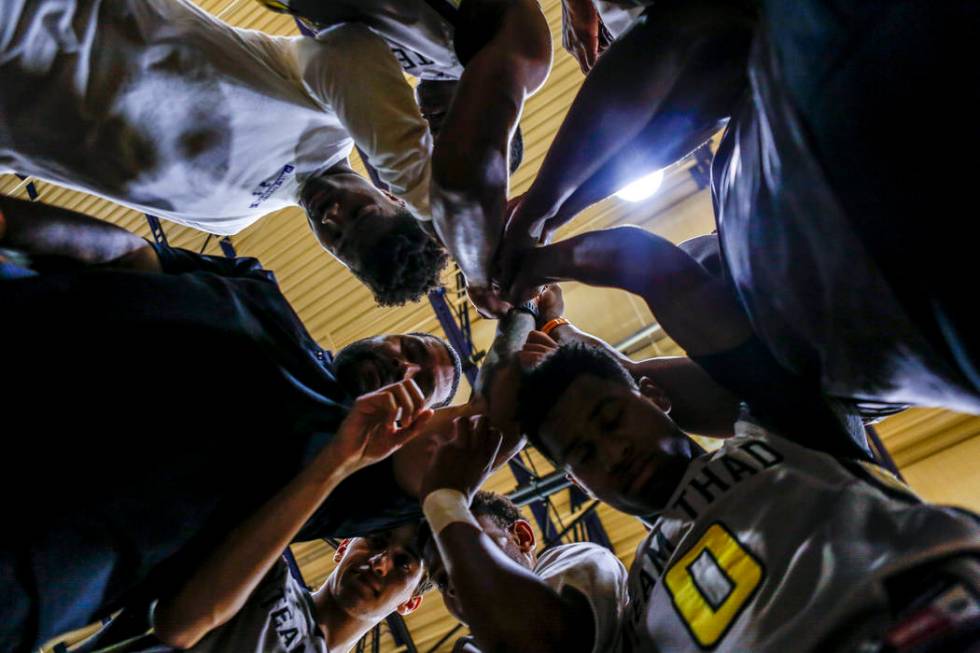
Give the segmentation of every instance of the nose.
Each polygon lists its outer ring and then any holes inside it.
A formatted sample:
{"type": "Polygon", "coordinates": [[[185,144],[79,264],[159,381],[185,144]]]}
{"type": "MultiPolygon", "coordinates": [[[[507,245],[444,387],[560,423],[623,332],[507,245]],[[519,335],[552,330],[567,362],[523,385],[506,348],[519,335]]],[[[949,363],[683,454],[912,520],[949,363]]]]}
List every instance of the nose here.
{"type": "Polygon", "coordinates": [[[387,551],[384,551],[376,554],[370,558],[369,563],[373,572],[382,578],[388,574],[391,568],[391,559],[387,551]]]}

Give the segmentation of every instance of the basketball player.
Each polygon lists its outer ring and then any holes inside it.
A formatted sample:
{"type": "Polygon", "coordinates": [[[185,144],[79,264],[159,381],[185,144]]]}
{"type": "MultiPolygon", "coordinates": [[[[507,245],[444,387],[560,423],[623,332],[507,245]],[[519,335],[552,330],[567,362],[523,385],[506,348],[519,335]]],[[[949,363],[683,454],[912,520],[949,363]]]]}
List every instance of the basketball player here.
{"type": "Polygon", "coordinates": [[[907,487],[871,462],[850,440],[828,433],[822,441],[788,430],[774,432],[761,427],[747,415],[735,424],[736,435],[714,453],[704,452],[671,420],[665,394],[647,379],[638,385],[610,353],[579,343],[562,346],[526,376],[519,403],[522,428],[538,449],[591,493],[617,509],[641,517],[651,528],[630,571],[630,602],[621,651],[751,651],[756,652],[971,651],[980,636],[980,525],[975,514],[923,503],[907,487]]]}
{"type": "Polygon", "coordinates": [[[230,27],[185,0],[160,0],[101,3],[90,0],[0,3],[0,171],[16,171],[104,197],[139,211],[217,234],[235,234],[270,212],[290,206],[303,206],[315,237],[371,289],[380,304],[412,302],[436,285],[446,261],[445,250],[425,234],[418,221],[428,219],[431,137],[399,67],[383,41],[363,26],[348,25],[319,42],[301,37],[285,38],[230,27]],[[381,192],[349,167],[348,156],[355,142],[391,192],[381,192]]]}
{"type": "Polygon", "coordinates": [[[537,2],[529,0],[258,0],[275,11],[287,11],[303,19],[307,29],[319,39],[341,23],[360,22],[385,38],[406,72],[423,80],[459,80],[433,151],[431,205],[435,231],[465,274],[471,298],[483,312],[502,316],[509,307],[492,289],[493,263],[503,232],[508,179],[509,143],[527,98],[543,84],[551,64],[550,30],[537,2]]]}

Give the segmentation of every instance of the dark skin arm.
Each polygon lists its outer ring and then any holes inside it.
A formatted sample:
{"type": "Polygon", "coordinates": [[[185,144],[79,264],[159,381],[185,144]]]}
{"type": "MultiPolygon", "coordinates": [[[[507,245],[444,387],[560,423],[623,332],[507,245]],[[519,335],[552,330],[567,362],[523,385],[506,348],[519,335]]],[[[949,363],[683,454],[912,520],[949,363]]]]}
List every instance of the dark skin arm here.
{"type": "Polygon", "coordinates": [[[154,628],[158,638],[175,648],[191,648],[211,631],[225,623],[239,611],[288,545],[316,509],[343,480],[360,469],[380,461],[417,435],[432,411],[425,408],[422,393],[409,377],[400,382],[359,397],[334,438],[308,465],[275,496],[231,533],[175,595],[160,601],[154,614],[154,628]]]}
{"type": "Polygon", "coordinates": [[[729,350],[747,341],[752,335],[751,326],[740,305],[723,281],[714,277],[687,253],[665,239],[637,227],[619,227],[584,234],[555,244],[530,250],[522,261],[512,292],[517,295],[535,291],[543,283],[574,280],[590,285],[619,288],[642,297],[666,333],[691,356],[700,356],[729,350]]]}
{"type": "Polygon", "coordinates": [[[498,467],[518,453],[523,448],[525,441],[513,412],[516,401],[516,393],[520,371],[518,357],[535,325],[535,318],[525,311],[513,310],[500,321],[495,339],[477,378],[475,393],[484,398],[484,408],[494,426],[503,433],[503,440],[493,467],[498,467]]]}
{"type": "Polygon", "coordinates": [[[438,409],[427,425],[424,433],[393,456],[393,467],[396,481],[403,490],[411,495],[420,497],[424,471],[430,463],[433,449],[451,436],[456,418],[467,418],[480,414],[489,414],[494,425],[503,434],[501,446],[494,464],[494,469],[508,461],[524,446],[524,440],[511,410],[516,398],[516,379],[519,375],[517,355],[523,347],[528,335],[534,328],[534,318],[525,312],[513,311],[499,322],[496,338],[482,365],[472,397],[466,404],[438,409]]]}
{"type": "Polygon", "coordinates": [[[727,11],[721,2],[676,3],[656,13],[656,21],[642,17],[603,54],[585,81],[550,148],[537,177],[508,228],[508,240],[514,239],[514,246],[521,246],[540,236],[543,227],[550,231],[591,203],[609,195],[642,173],[667,166],[697,147],[728,117],[746,87],[745,64],[753,28],[752,20],[736,10],[727,11]]]}
{"type": "MultiPolygon", "coordinates": [[[[558,594],[530,571],[510,559],[483,531],[469,524],[453,523],[436,535],[436,542],[471,631],[483,652],[586,652],[592,649],[594,638],[594,621],[588,604],[573,592],[558,594]],[[514,597],[520,597],[520,610],[514,610],[514,597]]],[[[437,450],[423,486],[425,496],[436,489],[453,488],[470,497],[490,473],[499,445],[499,435],[495,436],[485,417],[472,420],[457,420],[455,438],[437,450]]]]}
{"type": "Polygon", "coordinates": [[[145,240],[113,224],[73,211],[41,203],[0,196],[0,209],[5,227],[0,236],[0,246],[22,251],[32,257],[51,257],[71,260],[83,264],[100,265],[154,272],[162,271],[155,251],[145,240]]]}
{"type": "MultiPolygon", "coordinates": [[[[470,21],[490,24],[496,30],[467,62],[433,151],[431,201],[434,224],[438,235],[460,266],[471,286],[482,289],[490,287],[493,261],[503,232],[508,176],[509,141],[526,100],[545,81],[551,62],[550,31],[538,5],[534,0],[469,0],[463,5],[470,21]]],[[[481,30],[480,25],[457,26],[457,39],[481,30]]]]}

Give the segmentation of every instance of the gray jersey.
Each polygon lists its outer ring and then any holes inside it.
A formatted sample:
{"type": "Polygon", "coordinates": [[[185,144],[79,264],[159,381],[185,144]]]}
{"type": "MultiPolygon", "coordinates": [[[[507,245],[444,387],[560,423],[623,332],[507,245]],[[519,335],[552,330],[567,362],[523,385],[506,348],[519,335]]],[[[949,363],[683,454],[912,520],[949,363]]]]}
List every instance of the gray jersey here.
{"type": "Polygon", "coordinates": [[[292,13],[296,15],[303,31],[313,37],[320,38],[338,25],[354,22],[365,24],[385,40],[406,74],[421,79],[448,80],[459,79],[464,69],[457,57],[454,42],[456,16],[461,0],[331,0],[327,2],[314,2],[299,0],[256,0],[274,11],[292,13]]]}
{"type": "Polygon", "coordinates": [[[641,545],[630,573],[630,595],[622,651],[750,651],[754,652],[847,651],[886,628],[888,597],[882,581],[888,576],[951,553],[980,551],[980,527],[974,516],[949,508],[925,504],[886,472],[870,464],[850,463],[797,445],[745,422],[738,422],[735,436],[718,451],[695,459],[665,510],[652,523],[652,532],[641,545]]]}
{"type": "Polygon", "coordinates": [[[190,650],[196,653],[225,653],[233,651],[238,653],[327,653],[328,649],[325,638],[315,620],[312,598],[306,588],[291,576],[287,564],[281,559],[259,584],[246,603],[231,621],[212,631],[190,650]]]}

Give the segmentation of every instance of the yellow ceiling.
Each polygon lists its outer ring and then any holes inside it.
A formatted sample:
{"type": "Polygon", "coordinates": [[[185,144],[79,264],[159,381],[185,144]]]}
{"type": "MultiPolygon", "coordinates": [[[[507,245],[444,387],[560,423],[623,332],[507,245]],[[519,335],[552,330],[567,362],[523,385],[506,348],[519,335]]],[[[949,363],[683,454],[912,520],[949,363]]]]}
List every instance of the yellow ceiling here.
{"type": "MultiPolygon", "coordinates": [[[[290,208],[270,215],[231,239],[240,255],[257,256],[266,267],[275,271],[284,292],[315,338],[333,350],[361,337],[388,332],[426,331],[444,335],[428,303],[385,309],[375,306],[368,291],[314,242],[300,208],[290,208]]],[[[980,510],[980,479],[970,463],[980,454],[980,419],[936,410],[913,410],[887,420],[879,429],[892,454],[918,490],[928,499],[950,501],[980,510]],[[959,465],[963,473],[952,479],[942,471],[959,465]]],[[[559,237],[616,224],[639,224],[677,242],[714,230],[709,193],[698,187],[689,171],[693,163],[686,160],[667,171],[662,189],[650,200],[634,204],[612,198],[592,207],[559,233],[559,237]]],[[[510,182],[512,196],[527,189],[583,78],[576,63],[561,50],[559,1],[542,0],[556,48],[554,65],[546,86],[528,102],[521,121],[525,142],[525,160],[510,182]]],[[[575,324],[616,344],[654,323],[653,317],[642,301],[625,293],[570,284],[565,289],[567,315],[575,324]]],[[[33,179],[44,202],[74,209],[116,223],[147,237],[151,236],[143,215],[106,201],[33,179]]],[[[199,0],[200,6],[232,24],[278,34],[296,34],[291,18],[266,11],[252,0],[199,0]]],[[[437,594],[431,594],[407,621],[419,651],[427,651],[456,624],[445,611],[437,594]]],[[[638,521],[602,505],[597,511],[620,557],[628,566],[644,530],[638,521]]],[[[317,586],[332,568],[331,550],[323,543],[308,543],[294,547],[308,584],[317,586]]],[[[634,347],[636,357],[683,353],[660,331],[654,330],[634,347]]],[[[170,243],[197,251],[206,246],[207,234],[164,222],[170,243]]],[[[488,348],[495,324],[470,313],[476,349],[488,348]]],[[[9,174],[0,176],[0,193],[26,197],[26,183],[9,174]]],[[[553,520],[567,523],[571,518],[566,491],[555,497],[553,520]]],[[[515,488],[514,479],[505,468],[490,480],[489,489],[505,492],[515,488]]],[[[551,469],[545,461],[532,452],[532,459],[543,474],[551,469]]],[[[220,255],[216,237],[211,239],[204,251],[220,255]]],[[[388,636],[383,639],[382,651],[397,650],[388,636]]],[[[446,273],[446,288],[456,289],[452,273],[446,273]]],[[[450,651],[455,637],[437,650],[450,651]]]]}

